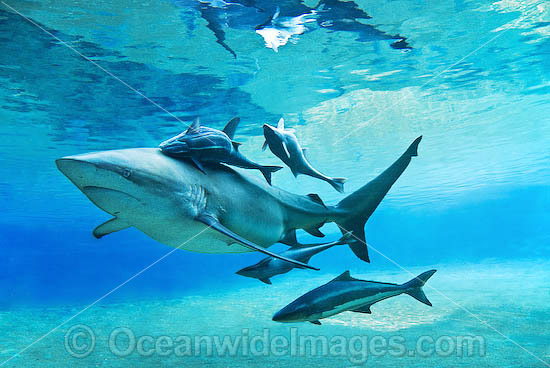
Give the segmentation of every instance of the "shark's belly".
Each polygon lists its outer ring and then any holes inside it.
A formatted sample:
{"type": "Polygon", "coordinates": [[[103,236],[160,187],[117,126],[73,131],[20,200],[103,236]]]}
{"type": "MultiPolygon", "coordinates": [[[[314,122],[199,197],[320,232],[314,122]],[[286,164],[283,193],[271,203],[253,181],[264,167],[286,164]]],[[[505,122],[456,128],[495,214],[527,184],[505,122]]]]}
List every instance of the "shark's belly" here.
{"type": "MultiPolygon", "coordinates": [[[[203,253],[236,253],[251,252],[252,250],[238,243],[228,237],[198,221],[190,220],[178,221],[177,223],[170,221],[153,221],[134,222],[134,226],[141,231],[155,240],[171,247],[191,251],[203,253]]],[[[268,247],[263,244],[258,243],[256,244],[268,247]]]]}

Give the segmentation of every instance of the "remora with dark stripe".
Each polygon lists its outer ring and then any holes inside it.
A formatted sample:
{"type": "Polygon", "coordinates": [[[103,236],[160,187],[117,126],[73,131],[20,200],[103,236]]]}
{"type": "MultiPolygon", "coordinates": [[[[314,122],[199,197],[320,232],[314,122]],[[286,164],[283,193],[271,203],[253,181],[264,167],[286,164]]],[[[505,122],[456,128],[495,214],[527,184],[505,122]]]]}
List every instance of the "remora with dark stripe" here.
{"type": "Polygon", "coordinates": [[[382,300],[405,293],[425,304],[431,306],[431,302],[427,298],[422,289],[425,283],[437,270],[430,270],[403,284],[386,283],[356,279],[350,276],[348,270],[328,283],[317,288],[303,295],[276,313],[273,317],[273,321],[284,322],[299,322],[308,321],[315,324],[322,324],[318,321],[345,311],[365,313],[371,313],[370,306],[382,300]]]}

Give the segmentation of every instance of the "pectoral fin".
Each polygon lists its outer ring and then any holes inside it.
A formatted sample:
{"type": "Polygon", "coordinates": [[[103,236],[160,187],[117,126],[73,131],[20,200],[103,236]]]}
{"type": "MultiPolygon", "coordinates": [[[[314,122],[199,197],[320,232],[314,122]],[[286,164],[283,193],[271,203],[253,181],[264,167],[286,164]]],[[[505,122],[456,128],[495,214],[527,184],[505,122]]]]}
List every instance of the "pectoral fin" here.
{"type": "Polygon", "coordinates": [[[268,250],[251,242],[240,236],[228,229],[224,226],[213,216],[209,214],[202,214],[194,218],[198,221],[201,222],[210,227],[231,238],[237,242],[253,250],[258,251],[272,257],[280,259],[284,261],[289,262],[293,264],[303,268],[307,268],[315,270],[319,270],[319,269],[304,263],[279,255],[268,250]]]}
{"type": "Polygon", "coordinates": [[[262,146],[262,151],[265,151],[268,145],[268,144],[267,140],[265,140],[262,146]]]}
{"type": "Polygon", "coordinates": [[[356,312],[370,314],[372,313],[370,309],[371,304],[369,304],[360,307],[354,310],[351,311],[356,312]]]}
{"type": "Polygon", "coordinates": [[[206,172],[204,168],[199,160],[193,157],[191,159],[193,163],[199,170],[205,174],[206,174],[206,172]]]}
{"type": "Polygon", "coordinates": [[[115,217],[96,227],[93,232],[94,237],[98,239],[108,234],[129,228],[130,226],[132,226],[116,217],[115,217]]]}
{"type": "Polygon", "coordinates": [[[269,278],[260,278],[259,280],[266,284],[267,284],[271,285],[272,283],[269,278]]]}
{"type": "Polygon", "coordinates": [[[317,325],[321,325],[321,322],[317,320],[315,321],[308,321],[311,323],[317,325]]]}
{"type": "Polygon", "coordinates": [[[291,159],[289,158],[291,157],[285,142],[283,140],[282,145],[284,150],[287,156],[287,158],[291,159]]]}

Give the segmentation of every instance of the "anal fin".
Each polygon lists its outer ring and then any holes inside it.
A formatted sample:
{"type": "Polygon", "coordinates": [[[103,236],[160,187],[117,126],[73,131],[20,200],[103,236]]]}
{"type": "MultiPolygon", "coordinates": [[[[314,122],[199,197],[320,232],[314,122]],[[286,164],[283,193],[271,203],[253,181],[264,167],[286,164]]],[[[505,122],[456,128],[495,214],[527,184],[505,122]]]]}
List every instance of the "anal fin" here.
{"type": "Polygon", "coordinates": [[[324,221],[323,223],[313,226],[309,228],[304,228],[303,230],[316,237],[322,237],[326,236],[319,230],[324,224],[324,221]]]}
{"type": "Polygon", "coordinates": [[[268,278],[260,278],[259,280],[266,284],[267,284],[271,285],[272,283],[270,279],[268,278]]]}
{"type": "Polygon", "coordinates": [[[126,229],[132,226],[116,217],[111,219],[96,227],[93,232],[94,237],[98,239],[102,237],[111,233],[126,229]]]}

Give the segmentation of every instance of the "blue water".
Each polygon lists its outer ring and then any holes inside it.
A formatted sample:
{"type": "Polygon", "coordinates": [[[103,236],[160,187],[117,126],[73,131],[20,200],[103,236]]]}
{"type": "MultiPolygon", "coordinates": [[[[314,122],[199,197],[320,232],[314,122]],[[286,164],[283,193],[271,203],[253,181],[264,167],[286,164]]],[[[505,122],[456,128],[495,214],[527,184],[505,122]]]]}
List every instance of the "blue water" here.
{"type": "MultiPolygon", "coordinates": [[[[262,147],[262,123],[276,124],[281,116],[293,128],[315,167],[328,175],[348,177],[345,190],[350,194],[389,166],[417,136],[424,135],[418,154],[366,224],[366,240],[372,247],[370,265],[359,260],[346,248],[336,247],[314,257],[310,263],[322,269],[318,272],[299,270],[274,278],[272,287],[234,273],[260,259],[259,254],[203,254],[177,250],[10,361],[5,366],[60,366],[69,361],[76,366],[181,366],[181,359],[133,355],[126,359],[112,356],[103,345],[86,358],[73,358],[62,345],[65,330],[81,319],[101,336],[122,325],[153,335],[184,333],[218,334],[263,327],[287,334],[289,326],[270,321],[272,314],[303,293],[348,270],[362,278],[401,283],[411,277],[405,270],[438,269],[432,285],[452,300],[427,289],[434,306],[430,309],[405,296],[374,306],[372,315],[345,313],[319,326],[295,324],[310,333],[331,335],[399,331],[407,336],[476,333],[486,336],[487,358],[379,358],[379,366],[544,366],[550,362],[547,308],[550,298],[548,256],[550,249],[550,4],[545,0],[487,1],[295,1],[126,1],[57,1],[7,1],[0,5],[0,243],[3,261],[0,270],[0,319],[6,328],[0,339],[0,364],[172,250],[132,228],[95,240],[91,230],[111,217],[96,207],[55,168],[54,159],[67,155],[120,148],[152,147],[182,131],[196,116],[206,125],[221,129],[232,116],[242,117],[236,137],[247,157],[272,166],[281,162],[262,147]],[[455,305],[465,306],[517,345],[455,305]]],[[[288,168],[274,174],[273,184],[298,194],[318,193],[326,203],[334,204],[344,197],[325,183],[303,175],[295,179],[288,168]]],[[[195,357],[186,361],[189,366],[283,366],[309,363],[306,356],[294,362],[290,356],[252,360],[242,355],[220,359],[195,357]]],[[[354,365],[349,360],[332,357],[314,360],[320,366],[354,365]]],[[[340,236],[334,224],[322,228],[330,240],[340,236]]],[[[299,231],[301,242],[316,241],[312,236],[299,231]]],[[[281,251],[286,247],[278,244],[269,249],[281,251]]]]}

